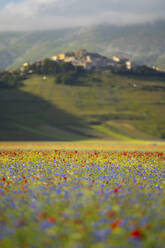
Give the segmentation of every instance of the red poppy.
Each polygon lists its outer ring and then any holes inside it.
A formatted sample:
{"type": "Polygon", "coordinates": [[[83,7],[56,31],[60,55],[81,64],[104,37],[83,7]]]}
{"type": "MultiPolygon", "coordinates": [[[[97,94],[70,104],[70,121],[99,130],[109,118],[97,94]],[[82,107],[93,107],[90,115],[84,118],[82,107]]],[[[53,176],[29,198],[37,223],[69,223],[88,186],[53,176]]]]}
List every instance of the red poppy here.
{"type": "Polygon", "coordinates": [[[23,221],[22,219],[18,221],[18,226],[21,227],[25,225],[24,219],[23,221]]]}
{"type": "Polygon", "coordinates": [[[131,237],[135,239],[139,239],[143,238],[143,234],[141,230],[139,228],[135,228],[137,229],[132,230],[130,234],[131,237]]]}
{"type": "Polygon", "coordinates": [[[121,225],[122,221],[119,219],[115,221],[111,224],[111,228],[113,229],[117,229],[116,228],[121,225]]]}
{"type": "Polygon", "coordinates": [[[82,223],[81,220],[76,219],[72,221],[74,222],[73,223],[77,225],[80,225],[82,223]]]}
{"type": "Polygon", "coordinates": [[[49,217],[48,220],[49,222],[53,223],[57,220],[53,217],[49,217]]]}
{"type": "Polygon", "coordinates": [[[38,217],[41,219],[45,219],[47,216],[48,215],[44,212],[42,212],[38,214],[38,217]]]}
{"type": "Polygon", "coordinates": [[[119,188],[115,188],[114,191],[114,193],[118,193],[119,192],[119,188]]]}
{"type": "Polygon", "coordinates": [[[110,211],[107,213],[107,217],[110,219],[115,217],[116,215],[115,211],[110,211]]]}

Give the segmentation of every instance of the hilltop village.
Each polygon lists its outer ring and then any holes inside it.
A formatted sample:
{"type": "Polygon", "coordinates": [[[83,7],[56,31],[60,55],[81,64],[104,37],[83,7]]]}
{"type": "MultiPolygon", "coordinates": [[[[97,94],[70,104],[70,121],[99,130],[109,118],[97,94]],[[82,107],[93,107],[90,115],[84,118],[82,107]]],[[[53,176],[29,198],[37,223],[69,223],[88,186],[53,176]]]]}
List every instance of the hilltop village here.
{"type": "Polygon", "coordinates": [[[132,63],[129,59],[125,58],[121,58],[117,56],[115,56],[111,59],[96,53],[92,53],[88,52],[84,49],[81,49],[75,52],[70,52],[64,53],[54,56],[51,58],[53,61],[60,62],[68,62],[72,63],[72,65],[76,66],[80,66],[87,70],[96,69],[101,69],[110,67],[115,68],[116,68],[122,65],[125,66],[125,69],[130,70],[132,69],[132,63]]]}
{"type": "MultiPolygon", "coordinates": [[[[152,68],[145,65],[137,65],[131,62],[129,59],[116,56],[109,58],[96,53],[90,53],[83,49],[81,49],[75,52],[68,52],[53,56],[51,58],[43,59],[39,61],[35,62],[26,62],[20,67],[14,70],[10,70],[0,71],[0,88],[4,88],[19,87],[25,79],[29,78],[33,74],[42,75],[45,81],[48,75],[55,75],[55,81],[58,85],[59,83],[66,84],[78,84],[78,79],[82,75],[84,76],[91,73],[91,75],[95,71],[106,71],[110,72],[129,76],[133,75],[134,76],[165,77],[165,72],[159,70],[159,68],[152,68]]],[[[79,82],[81,84],[84,82],[79,82]]]]}
{"type": "MultiPolygon", "coordinates": [[[[114,56],[111,58],[106,57],[97,53],[93,53],[89,52],[84,49],[81,49],[74,52],[68,52],[59,54],[51,57],[49,60],[58,64],[64,63],[68,63],[73,65],[75,67],[80,67],[84,69],[85,70],[91,70],[95,69],[102,70],[112,70],[113,72],[138,73],[158,73],[163,73],[165,72],[158,67],[157,66],[149,67],[145,65],[138,65],[134,63],[127,58],[124,57],[114,56]]],[[[33,63],[29,62],[25,62],[20,68],[20,70],[22,73],[28,69],[30,69],[28,73],[33,73],[33,72],[32,68],[34,64],[39,67],[41,67],[45,64],[45,59],[33,63]]]]}

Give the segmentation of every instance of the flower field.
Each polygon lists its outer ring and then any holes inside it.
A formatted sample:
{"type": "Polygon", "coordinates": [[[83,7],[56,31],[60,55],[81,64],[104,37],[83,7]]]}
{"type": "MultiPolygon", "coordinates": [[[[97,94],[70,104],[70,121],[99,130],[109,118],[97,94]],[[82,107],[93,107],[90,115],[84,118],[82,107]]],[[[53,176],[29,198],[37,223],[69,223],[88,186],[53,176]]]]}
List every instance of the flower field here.
{"type": "Polygon", "coordinates": [[[0,152],[0,247],[5,248],[88,248],[161,248],[165,247],[165,163],[164,152],[148,151],[117,151],[78,149],[58,149],[56,150],[35,151],[31,150],[23,151],[19,150],[13,151],[8,150],[0,152]]]}

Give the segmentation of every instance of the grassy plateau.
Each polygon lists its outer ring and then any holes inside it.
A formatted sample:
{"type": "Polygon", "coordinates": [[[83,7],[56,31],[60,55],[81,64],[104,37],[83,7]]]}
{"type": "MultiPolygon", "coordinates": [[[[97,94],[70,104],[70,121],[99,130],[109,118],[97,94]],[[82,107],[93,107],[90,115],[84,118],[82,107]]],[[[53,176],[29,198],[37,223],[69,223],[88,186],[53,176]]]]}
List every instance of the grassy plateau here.
{"type": "Polygon", "coordinates": [[[90,139],[131,140],[135,139],[152,140],[159,140],[165,138],[165,131],[164,127],[165,119],[165,102],[164,79],[136,76],[125,76],[114,74],[108,71],[96,71],[83,74],[79,76],[78,81],[75,85],[64,85],[55,83],[56,76],[47,75],[46,80],[40,75],[33,75],[23,82],[23,86],[18,88],[0,89],[0,97],[1,105],[0,112],[1,116],[0,129],[0,141],[33,141],[37,140],[48,141],[74,141],[90,139]]]}

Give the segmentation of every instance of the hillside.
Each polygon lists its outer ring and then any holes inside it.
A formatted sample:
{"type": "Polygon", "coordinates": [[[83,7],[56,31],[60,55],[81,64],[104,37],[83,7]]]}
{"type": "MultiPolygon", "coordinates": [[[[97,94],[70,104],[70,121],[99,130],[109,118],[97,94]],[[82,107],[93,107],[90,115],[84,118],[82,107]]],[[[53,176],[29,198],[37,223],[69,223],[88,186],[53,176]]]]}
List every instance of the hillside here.
{"type": "Polygon", "coordinates": [[[114,55],[127,57],[133,61],[143,64],[153,65],[157,65],[165,69],[165,21],[160,21],[152,24],[147,24],[124,26],[118,26],[102,25],[85,28],[86,27],[62,29],[45,31],[21,32],[0,32],[0,69],[4,69],[8,67],[17,67],[27,61],[36,61],[43,58],[52,56],[59,53],[74,50],[81,48],[84,48],[92,52],[96,52],[110,57],[114,55]]]}
{"type": "Polygon", "coordinates": [[[164,131],[165,117],[163,114],[165,111],[165,80],[161,78],[137,75],[123,75],[115,74],[109,71],[91,71],[75,73],[71,67],[70,72],[51,75],[50,73],[43,77],[42,73],[29,75],[22,83],[10,88],[0,87],[0,94],[1,103],[0,114],[1,118],[0,127],[0,140],[67,140],[100,139],[122,140],[134,139],[160,139],[165,138],[165,129],[164,131]],[[74,82],[68,78],[68,75],[74,75],[74,82]],[[63,75],[64,80],[59,82],[59,75],[63,75]]]}

